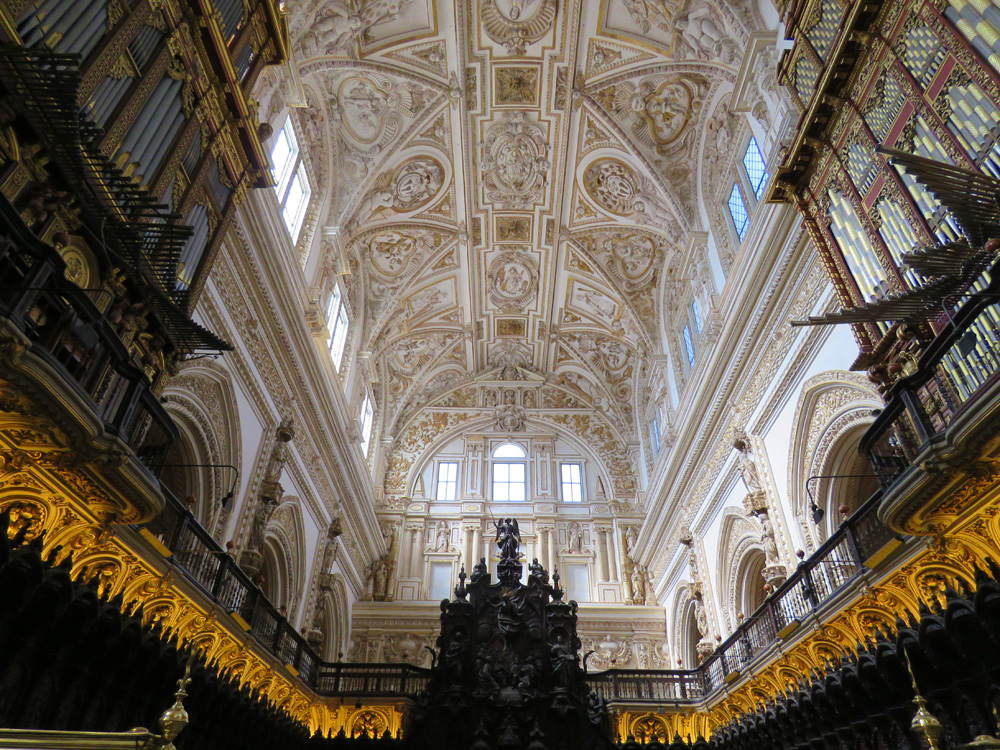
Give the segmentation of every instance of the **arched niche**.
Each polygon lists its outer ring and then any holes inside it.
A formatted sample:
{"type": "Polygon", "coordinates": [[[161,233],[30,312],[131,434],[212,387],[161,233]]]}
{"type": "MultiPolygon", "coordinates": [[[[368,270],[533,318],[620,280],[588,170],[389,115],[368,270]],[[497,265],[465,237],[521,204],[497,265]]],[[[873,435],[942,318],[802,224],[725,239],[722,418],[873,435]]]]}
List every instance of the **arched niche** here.
{"type": "Polygon", "coordinates": [[[827,371],[813,376],[805,382],[796,408],[790,444],[789,476],[790,500],[793,515],[799,525],[808,550],[812,550],[826,539],[844,519],[838,508],[843,504],[849,513],[866,500],[875,489],[877,483],[873,476],[848,476],[873,474],[871,467],[858,453],[859,440],[874,419],[873,410],[882,408],[883,404],[876,390],[864,376],[844,371],[827,371]],[[819,515],[814,511],[811,501],[823,512],[819,515]]]}
{"type": "Polygon", "coordinates": [[[233,470],[225,465],[240,466],[241,455],[240,422],[236,398],[228,371],[214,362],[200,361],[195,365],[184,367],[178,375],[170,379],[163,395],[165,406],[178,428],[181,437],[171,446],[161,478],[164,484],[183,502],[191,498],[188,506],[200,523],[222,544],[229,511],[222,506],[222,500],[231,489],[238,491],[238,478],[233,470]]]}

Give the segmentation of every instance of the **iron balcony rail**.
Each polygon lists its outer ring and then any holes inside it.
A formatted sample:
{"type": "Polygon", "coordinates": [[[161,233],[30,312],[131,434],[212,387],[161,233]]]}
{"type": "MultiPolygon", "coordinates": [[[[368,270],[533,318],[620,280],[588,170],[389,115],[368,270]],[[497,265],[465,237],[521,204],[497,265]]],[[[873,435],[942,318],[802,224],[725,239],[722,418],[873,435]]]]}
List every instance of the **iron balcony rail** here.
{"type": "Polygon", "coordinates": [[[5,318],[30,341],[30,351],[62,375],[62,381],[90,405],[109,433],[117,435],[133,450],[140,461],[154,477],[178,433],[171,419],[154,395],[145,372],[133,359],[115,326],[86,292],[65,278],[66,264],[51,247],[43,243],[28,230],[9,201],[0,196],[0,226],[4,227],[0,240],[0,317],[5,318]]]}
{"type": "MultiPolygon", "coordinates": [[[[786,636],[806,617],[847,587],[870,565],[884,558],[886,551],[899,544],[899,538],[879,522],[876,516],[881,493],[876,493],[857,511],[809,558],[802,562],[783,585],[695,670],[611,670],[587,675],[588,683],[611,703],[660,704],[678,702],[696,702],[716,696],[744,666],[786,636]]],[[[167,504],[163,513],[144,528],[171,551],[174,562],[202,591],[240,619],[266,649],[292,667],[314,692],[329,696],[412,698],[430,680],[430,671],[407,664],[351,664],[325,662],[239,567],[234,558],[224,551],[188,510],[166,489],[167,504]]]]}
{"type": "Polygon", "coordinates": [[[955,313],[949,316],[951,322],[930,344],[921,356],[913,373],[897,381],[887,393],[887,405],[862,438],[860,447],[871,463],[883,488],[888,489],[917,461],[917,457],[961,415],[975,407],[981,396],[995,386],[1000,378],[1000,278],[1000,258],[981,277],[987,282],[982,290],[968,295],[955,313]]]}

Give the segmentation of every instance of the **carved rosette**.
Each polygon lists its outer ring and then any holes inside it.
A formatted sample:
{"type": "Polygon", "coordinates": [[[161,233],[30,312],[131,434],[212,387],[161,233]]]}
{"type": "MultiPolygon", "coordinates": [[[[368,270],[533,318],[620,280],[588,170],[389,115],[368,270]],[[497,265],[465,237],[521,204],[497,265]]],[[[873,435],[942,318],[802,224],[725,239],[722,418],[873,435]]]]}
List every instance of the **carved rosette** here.
{"type": "Polygon", "coordinates": [[[481,12],[481,22],[483,30],[491,40],[504,46],[510,55],[524,55],[527,44],[541,39],[549,30],[555,17],[557,8],[556,0],[484,0],[481,12]]]}
{"type": "Polygon", "coordinates": [[[501,120],[489,128],[484,141],[481,165],[487,198],[510,210],[529,207],[540,198],[551,165],[547,157],[548,148],[544,129],[539,125],[528,120],[523,112],[504,113],[501,120]]]}

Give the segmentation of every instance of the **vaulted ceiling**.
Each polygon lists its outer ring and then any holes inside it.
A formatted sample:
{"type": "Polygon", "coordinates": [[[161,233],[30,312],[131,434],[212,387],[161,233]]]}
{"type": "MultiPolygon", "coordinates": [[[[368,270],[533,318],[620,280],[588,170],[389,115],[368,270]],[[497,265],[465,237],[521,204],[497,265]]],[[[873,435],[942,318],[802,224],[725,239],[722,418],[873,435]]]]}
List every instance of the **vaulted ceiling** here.
{"type": "MultiPolygon", "coordinates": [[[[388,495],[405,493],[398,473],[411,464],[399,456],[427,441],[425,426],[436,407],[461,408],[488,421],[496,403],[481,386],[509,382],[532,389],[531,399],[517,395],[531,419],[580,414],[576,430],[581,439],[597,430],[609,447],[603,457],[618,498],[635,494],[628,480],[654,362],[668,349],[664,326],[672,305],[687,303],[692,280],[708,275],[704,234],[711,229],[706,200],[718,193],[721,156],[737,138],[739,125],[726,106],[750,32],[762,26],[756,5],[687,0],[322,0],[290,4],[290,25],[302,99],[296,116],[319,201],[309,231],[338,227],[340,249],[327,265],[340,266],[354,321],[363,327],[352,354],[366,361],[379,412],[378,434],[393,441],[386,480],[388,495]]],[[[263,116],[280,104],[262,97],[263,116]]]]}

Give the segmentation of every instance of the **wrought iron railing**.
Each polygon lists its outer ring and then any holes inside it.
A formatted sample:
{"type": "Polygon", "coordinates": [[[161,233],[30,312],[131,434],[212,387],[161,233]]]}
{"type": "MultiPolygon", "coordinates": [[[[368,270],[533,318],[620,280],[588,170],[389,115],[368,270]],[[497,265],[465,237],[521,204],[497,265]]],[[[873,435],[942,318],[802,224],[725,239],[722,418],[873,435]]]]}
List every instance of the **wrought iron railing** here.
{"type": "Polygon", "coordinates": [[[950,318],[949,326],[937,336],[920,357],[914,372],[896,382],[887,394],[887,405],[862,439],[861,448],[872,464],[882,486],[888,489],[915,463],[922,452],[956,420],[979,402],[980,398],[996,385],[1000,376],[1000,305],[996,301],[1000,295],[1000,260],[984,275],[989,281],[984,290],[966,298],[965,302],[950,318]]]}
{"type": "MultiPolygon", "coordinates": [[[[611,670],[587,675],[587,682],[609,702],[657,704],[700,701],[713,696],[734,678],[744,666],[787,635],[808,616],[848,586],[866,569],[864,565],[900,539],[878,521],[876,514],[881,493],[876,494],[852,515],[811,557],[801,562],[786,582],[695,670],[611,670]]],[[[411,697],[426,686],[431,671],[406,664],[352,664],[324,662],[223,549],[174,496],[166,489],[167,505],[162,515],[144,527],[172,552],[174,562],[202,590],[243,621],[262,646],[294,668],[309,687],[321,695],[411,697]]]]}

